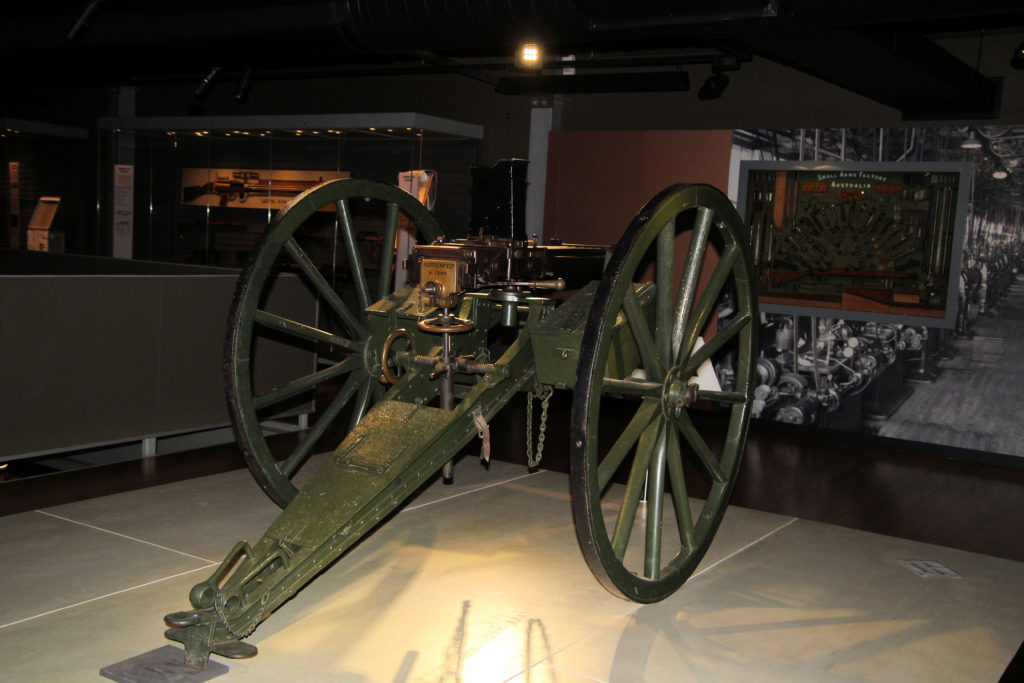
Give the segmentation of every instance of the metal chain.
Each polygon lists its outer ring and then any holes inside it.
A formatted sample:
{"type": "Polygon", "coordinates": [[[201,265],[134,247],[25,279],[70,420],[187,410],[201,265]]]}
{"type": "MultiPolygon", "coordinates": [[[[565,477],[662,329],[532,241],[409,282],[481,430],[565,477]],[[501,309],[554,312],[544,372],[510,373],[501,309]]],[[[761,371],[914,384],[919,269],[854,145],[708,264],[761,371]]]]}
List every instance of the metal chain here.
{"type": "Polygon", "coordinates": [[[547,420],[549,401],[553,393],[553,387],[549,385],[539,385],[539,390],[528,392],[526,412],[526,445],[528,468],[533,469],[538,467],[542,458],[546,433],[547,420]],[[536,452],[535,454],[532,443],[533,439],[532,420],[534,397],[541,400],[541,413],[536,452]]]}

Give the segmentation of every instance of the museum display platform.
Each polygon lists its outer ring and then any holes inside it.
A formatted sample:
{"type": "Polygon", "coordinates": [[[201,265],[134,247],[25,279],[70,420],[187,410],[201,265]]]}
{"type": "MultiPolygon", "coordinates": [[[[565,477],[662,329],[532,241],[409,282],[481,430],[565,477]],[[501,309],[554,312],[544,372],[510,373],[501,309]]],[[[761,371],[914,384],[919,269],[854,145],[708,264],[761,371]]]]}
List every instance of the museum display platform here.
{"type": "MultiPolygon", "coordinates": [[[[572,524],[566,475],[495,461],[486,469],[476,458],[466,456],[457,464],[455,485],[431,484],[248,637],[261,653],[250,660],[211,659],[230,667],[220,680],[453,681],[643,681],[999,680],[1024,637],[1024,563],[733,506],[701,566],[685,586],[662,603],[643,606],[613,597],[595,581],[579,552],[572,524]]],[[[279,511],[244,469],[0,517],[4,585],[0,611],[0,659],[6,680],[100,680],[99,669],[167,645],[162,616],[186,607],[189,587],[207,576],[237,539],[256,540],[279,511]]]]}

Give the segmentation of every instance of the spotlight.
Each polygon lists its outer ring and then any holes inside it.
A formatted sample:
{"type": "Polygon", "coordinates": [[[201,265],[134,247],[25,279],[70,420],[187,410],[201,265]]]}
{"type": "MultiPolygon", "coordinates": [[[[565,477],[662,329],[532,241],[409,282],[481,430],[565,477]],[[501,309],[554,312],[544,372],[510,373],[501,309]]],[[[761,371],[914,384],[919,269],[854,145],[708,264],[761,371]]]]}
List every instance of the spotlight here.
{"type": "Polygon", "coordinates": [[[982,145],[981,141],[976,137],[973,130],[969,132],[968,137],[961,142],[961,148],[971,150],[980,149],[982,145]]]}
{"type": "Polygon", "coordinates": [[[520,68],[535,70],[542,68],[542,51],[539,45],[535,43],[524,43],[521,47],[517,54],[517,63],[520,68]]]}
{"type": "Polygon", "coordinates": [[[729,77],[723,73],[717,72],[708,77],[697,93],[700,100],[707,100],[716,99],[720,97],[729,84],[729,77]]]}
{"type": "Polygon", "coordinates": [[[253,71],[253,67],[249,64],[244,67],[235,92],[234,97],[235,102],[239,104],[244,103],[248,96],[251,86],[253,71]]]}
{"type": "Polygon", "coordinates": [[[1000,180],[1004,179],[1008,177],[1008,172],[1001,168],[1000,168],[993,171],[992,176],[995,179],[1000,180]]]}
{"type": "Polygon", "coordinates": [[[1010,65],[1015,69],[1024,69],[1024,43],[1021,43],[1016,49],[1010,61],[1010,65]]]}
{"type": "Polygon", "coordinates": [[[220,77],[224,69],[222,66],[216,66],[211,68],[207,74],[194,90],[194,97],[199,100],[204,100],[209,93],[214,84],[220,77]]]}

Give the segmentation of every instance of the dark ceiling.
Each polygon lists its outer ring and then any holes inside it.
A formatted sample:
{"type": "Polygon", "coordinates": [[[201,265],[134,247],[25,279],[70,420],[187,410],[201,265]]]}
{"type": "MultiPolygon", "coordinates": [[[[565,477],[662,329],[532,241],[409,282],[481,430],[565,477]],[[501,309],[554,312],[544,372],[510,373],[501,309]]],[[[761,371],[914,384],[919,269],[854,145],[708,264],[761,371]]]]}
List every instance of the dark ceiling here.
{"type": "Polygon", "coordinates": [[[1024,28],[1024,4],[1020,0],[971,2],[938,0],[727,0],[715,2],[636,0],[341,0],[334,2],[276,2],[269,0],[191,0],[135,2],[67,0],[60,2],[19,3],[6,11],[0,30],[0,51],[10,68],[1,87],[8,93],[40,88],[182,82],[200,83],[211,71],[231,80],[309,77],[323,75],[456,72],[494,84],[501,92],[685,89],[685,66],[700,63],[725,72],[757,57],[779,62],[899,110],[908,120],[998,116],[1001,84],[943,49],[935,38],[1024,28]],[[552,56],[541,73],[517,73],[511,55],[524,40],[538,40],[552,56]],[[574,54],[575,78],[561,76],[561,55],[574,54]]]}

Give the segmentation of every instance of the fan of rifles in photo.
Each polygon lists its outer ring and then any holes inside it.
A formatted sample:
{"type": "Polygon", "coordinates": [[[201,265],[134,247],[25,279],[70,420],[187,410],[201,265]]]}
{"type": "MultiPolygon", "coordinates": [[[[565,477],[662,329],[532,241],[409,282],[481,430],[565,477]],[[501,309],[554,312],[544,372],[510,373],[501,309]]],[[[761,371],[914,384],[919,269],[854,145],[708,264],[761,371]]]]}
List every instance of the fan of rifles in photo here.
{"type": "MultiPolygon", "coordinates": [[[[326,182],[299,195],[278,213],[241,274],[231,308],[224,364],[229,408],[238,443],[258,483],[283,510],[257,543],[237,542],[211,576],[191,588],[191,609],[166,615],[167,637],[184,645],[186,664],[205,669],[210,653],[232,658],[253,657],[258,649],[243,641],[261,622],[440,472],[450,482],[452,460],[472,439],[481,438],[485,458],[489,447],[488,422],[520,391],[546,406],[553,388],[573,391],[569,446],[572,511],[582,553],[597,579],[612,593],[644,604],[667,598],[691,575],[717,532],[739,469],[753,398],[758,317],[746,229],[727,197],[708,185],[675,185],[660,192],[641,209],[614,248],[491,236],[446,239],[433,216],[411,195],[385,183],[346,179],[326,182]],[[269,380],[276,357],[307,353],[305,376],[269,380]],[[283,453],[264,425],[288,421],[299,428],[283,453]],[[307,298],[306,305],[282,309],[273,290],[290,284],[307,298]],[[412,233],[417,244],[403,261],[393,246],[412,233]],[[395,274],[409,276],[397,289],[395,274]]],[[[535,461],[529,433],[526,452],[535,461]]]]}

